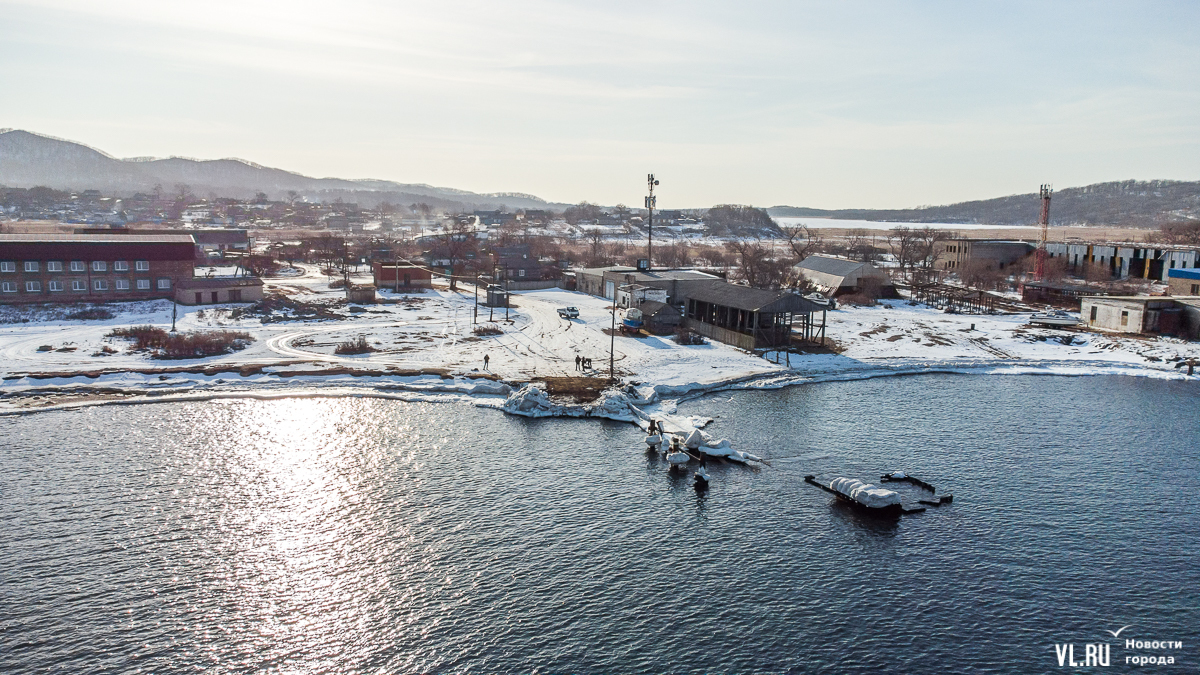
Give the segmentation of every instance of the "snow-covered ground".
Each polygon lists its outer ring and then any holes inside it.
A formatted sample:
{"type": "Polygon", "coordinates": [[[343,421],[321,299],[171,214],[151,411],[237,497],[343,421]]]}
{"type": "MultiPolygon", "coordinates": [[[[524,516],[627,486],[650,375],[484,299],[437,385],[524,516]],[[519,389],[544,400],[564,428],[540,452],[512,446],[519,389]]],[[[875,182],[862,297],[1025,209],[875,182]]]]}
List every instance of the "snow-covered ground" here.
{"type": "MultiPolygon", "coordinates": [[[[845,349],[841,354],[768,354],[766,359],[720,343],[685,347],[666,337],[613,337],[607,300],[557,289],[514,293],[512,310],[477,308],[471,285],[452,293],[446,286],[411,295],[380,292],[388,302],[352,308],[316,269],[306,268],[269,281],[267,290],[322,309],[326,319],[285,319],[282,314],[234,316],[239,305],[178,306],[177,329],[186,331],[222,328],[248,332],[256,339],[243,351],[203,359],[157,360],[131,349],[130,341],[107,336],[113,328],[140,325],[172,326],[172,303],[159,301],[110,305],[116,318],[84,321],[66,319],[61,308],[0,308],[0,413],[105,402],[229,396],[368,395],[420,400],[456,400],[497,407],[527,383],[548,376],[608,376],[610,344],[615,374],[626,384],[629,401],[669,412],[679,397],[720,389],[780,387],[804,382],[926,372],[1032,372],[1066,374],[1118,373],[1169,378],[1187,377],[1176,365],[1183,358],[1200,356],[1200,345],[1164,338],[1147,339],[1027,327],[1028,315],[951,315],[901,301],[835,310],[828,315],[828,334],[845,349]],[[335,345],[363,336],[376,351],[358,355],[335,355],[335,345]],[[593,359],[593,370],[581,374],[575,370],[576,355],[593,359]],[[473,327],[494,323],[500,335],[476,336],[473,327]],[[579,319],[560,319],[557,308],[578,306],[579,319]]],[[[610,400],[597,404],[597,414],[629,418],[610,400]]],[[[587,413],[586,406],[561,409],[587,413]]]]}

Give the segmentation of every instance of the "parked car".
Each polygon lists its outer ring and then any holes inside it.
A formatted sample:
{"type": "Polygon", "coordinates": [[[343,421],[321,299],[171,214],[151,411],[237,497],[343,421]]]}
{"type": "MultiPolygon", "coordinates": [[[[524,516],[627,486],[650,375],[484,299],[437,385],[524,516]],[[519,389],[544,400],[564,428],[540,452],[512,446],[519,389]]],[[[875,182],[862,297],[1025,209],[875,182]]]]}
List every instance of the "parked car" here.
{"type": "Polygon", "coordinates": [[[560,317],[566,319],[574,319],[579,317],[579,310],[573,306],[564,308],[560,308],[556,311],[560,317]]]}

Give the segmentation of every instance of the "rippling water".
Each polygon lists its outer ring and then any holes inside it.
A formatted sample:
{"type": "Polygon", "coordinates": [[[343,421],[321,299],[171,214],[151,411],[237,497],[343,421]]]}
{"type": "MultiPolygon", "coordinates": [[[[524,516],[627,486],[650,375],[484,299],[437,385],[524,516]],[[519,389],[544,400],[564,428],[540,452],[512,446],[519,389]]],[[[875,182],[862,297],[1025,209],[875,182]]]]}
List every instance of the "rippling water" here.
{"type": "MultiPolygon", "coordinates": [[[[589,420],[524,420],[470,407],[361,399],[244,400],[95,408],[0,419],[0,672],[455,672],[1043,672],[1058,670],[1053,644],[1105,641],[1104,631],[1133,623],[1121,638],[1183,640],[1180,672],[1195,672],[1200,631],[1200,465],[1197,386],[1136,378],[1085,378],[921,376],[720,395],[681,405],[680,412],[716,417],[709,431],[770,460],[768,468],[715,467],[711,491],[701,496],[646,453],[633,426],[589,420]],[[865,520],[801,480],[806,473],[874,478],[891,469],[907,469],[957,496],[953,505],[888,524],[865,520]]],[[[1127,653],[1113,646],[1114,671],[1127,653]]]]}

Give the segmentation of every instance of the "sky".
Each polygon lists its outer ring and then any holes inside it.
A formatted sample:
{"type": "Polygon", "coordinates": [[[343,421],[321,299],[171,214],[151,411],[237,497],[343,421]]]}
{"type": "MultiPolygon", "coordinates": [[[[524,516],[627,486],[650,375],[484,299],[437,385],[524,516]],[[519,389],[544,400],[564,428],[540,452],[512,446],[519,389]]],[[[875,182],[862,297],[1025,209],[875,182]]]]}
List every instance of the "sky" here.
{"type": "Polygon", "coordinates": [[[523,192],[556,202],[642,205],[647,172],[656,173],[660,208],[693,208],[728,203],[846,208],[903,208],[1033,192],[1044,182],[1060,188],[1121,179],[1200,179],[1200,2],[960,2],[548,1],[342,1],[0,0],[0,125],[78,141],[117,156],[237,157],[318,177],[375,178],[485,192],[523,192]]]}

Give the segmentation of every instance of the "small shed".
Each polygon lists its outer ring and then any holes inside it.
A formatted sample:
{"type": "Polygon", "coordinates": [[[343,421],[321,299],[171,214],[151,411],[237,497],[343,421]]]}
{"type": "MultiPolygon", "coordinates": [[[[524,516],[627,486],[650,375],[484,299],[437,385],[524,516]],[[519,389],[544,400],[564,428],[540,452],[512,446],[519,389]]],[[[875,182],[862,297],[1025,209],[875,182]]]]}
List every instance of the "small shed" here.
{"type": "Polygon", "coordinates": [[[347,284],[345,288],[347,300],[352,303],[359,304],[372,304],[376,302],[376,286],[371,284],[347,284]]]}
{"type": "Polygon", "coordinates": [[[813,255],[796,264],[793,269],[803,278],[811,282],[823,293],[833,296],[862,292],[866,288],[873,287],[877,288],[881,297],[895,297],[896,293],[890,277],[882,270],[868,263],[833,256],[813,255]]]}
{"type": "Polygon", "coordinates": [[[663,335],[675,332],[682,322],[682,314],[678,308],[662,302],[654,301],[646,301],[636,306],[642,311],[645,329],[652,334],[663,335]]]}
{"type": "Polygon", "coordinates": [[[1200,269],[1194,268],[1188,269],[1186,268],[1168,269],[1168,292],[1174,296],[1200,296],[1200,269]]]}
{"type": "Polygon", "coordinates": [[[174,290],[174,299],[179,305],[195,305],[240,302],[256,302],[263,299],[263,281],[258,277],[249,277],[218,276],[214,277],[196,277],[177,280],[174,290]]]}

